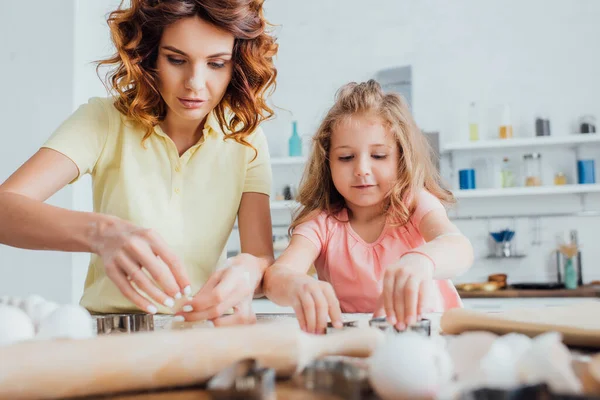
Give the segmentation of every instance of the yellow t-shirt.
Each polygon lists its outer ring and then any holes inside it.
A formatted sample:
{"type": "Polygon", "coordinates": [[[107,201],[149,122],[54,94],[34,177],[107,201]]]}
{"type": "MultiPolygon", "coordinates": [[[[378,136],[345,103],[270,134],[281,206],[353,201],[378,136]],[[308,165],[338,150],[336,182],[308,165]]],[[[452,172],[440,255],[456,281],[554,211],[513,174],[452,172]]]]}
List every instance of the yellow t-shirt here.
{"type": "MultiPolygon", "coordinates": [[[[114,106],[112,98],[91,98],[88,103],[81,106],[58,128],[43,146],[57,151],[72,159],[79,169],[79,176],[88,173],[92,175],[93,197],[93,208],[95,212],[113,215],[132,222],[139,226],[156,230],[177,254],[188,272],[193,292],[197,291],[225,257],[227,240],[232,230],[243,192],[270,193],[272,179],[267,141],[260,127],[246,139],[259,151],[255,160],[253,148],[236,143],[230,139],[223,141],[224,134],[214,114],[210,114],[205,125],[203,138],[180,157],[174,143],[158,126],[142,147],[142,141],[145,131],[141,126],[123,116],[114,106]]],[[[122,312],[137,310],[136,306],[125,298],[106,275],[101,259],[92,253],[82,298],[80,304],[93,312],[122,312]]],[[[170,309],[158,304],[159,312],[170,313],[170,309]]]]}

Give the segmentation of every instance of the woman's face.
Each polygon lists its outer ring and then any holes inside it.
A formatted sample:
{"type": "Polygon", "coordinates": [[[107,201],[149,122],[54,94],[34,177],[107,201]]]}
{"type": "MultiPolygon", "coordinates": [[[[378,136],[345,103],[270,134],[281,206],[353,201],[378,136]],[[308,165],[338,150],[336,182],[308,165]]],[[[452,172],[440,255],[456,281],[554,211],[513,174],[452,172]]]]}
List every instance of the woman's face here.
{"type": "Polygon", "coordinates": [[[157,65],[160,93],[168,107],[169,118],[177,117],[188,121],[200,121],[220,103],[232,78],[232,56],[234,41],[233,35],[197,17],[192,17],[180,20],[167,27],[163,32],[158,51],[157,65]]]}

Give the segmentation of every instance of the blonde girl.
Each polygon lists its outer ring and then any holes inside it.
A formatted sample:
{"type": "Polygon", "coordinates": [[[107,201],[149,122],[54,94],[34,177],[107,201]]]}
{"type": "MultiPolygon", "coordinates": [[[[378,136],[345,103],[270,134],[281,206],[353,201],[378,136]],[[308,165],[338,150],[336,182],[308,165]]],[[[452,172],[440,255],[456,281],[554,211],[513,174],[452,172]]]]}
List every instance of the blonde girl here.
{"type": "Polygon", "coordinates": [[[339,90],[334,104],[323,120],[314,138],[314,146],[300,188],[298,198],[301,206],[290,227],[292,235],[289,247],[264,274],[265,294],[276,304],[293,307],[303,330],[313,333],[323,332],[329,317],[335,326],[341,325],[341,312],[385,314],[390,323],[401,329],[416,322],[424,312],[439,311],[461,306],[461,300],[449,279],[467,270],[472,265],[473,251],[469,241],[448,218],[445,207],[454,201],[452,194],[441,185],[426,138],[417,127],[406,104],[398,94],[384,93],[377,82],[371,80],[365,83],[349,83],[339,90]],[[314,262],[319,280],[305,274],[314,262]]]}

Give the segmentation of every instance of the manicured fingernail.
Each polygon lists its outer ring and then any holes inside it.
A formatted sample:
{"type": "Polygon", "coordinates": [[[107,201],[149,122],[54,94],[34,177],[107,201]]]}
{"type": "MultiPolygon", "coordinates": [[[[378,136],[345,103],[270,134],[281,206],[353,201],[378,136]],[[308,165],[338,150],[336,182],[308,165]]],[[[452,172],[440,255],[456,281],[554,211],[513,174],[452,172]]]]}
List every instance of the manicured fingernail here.
{"type": "Polygon", "coordinates": [[[183,322],[185,321],[185,317],[180,315],[178,315],[173,318],[173,321],[178,322],[183,322]]]}
{"type": "Polygon", "coordinates": [[[416,318],[413,316],[412,316],[408,318],[407,325],[414,325],[416,322],[416,318]]]}
{"type": "Polygon", "coordinates": [[[337,321],[333,323],[334,327],[337,329],[342,329],[343,327],[343,323],[339,321],[337,321]]]}
{"type": "Polygon", "coordinates": [[[174,296],[174,298],[178,300],[179,299],[183,296],[182,295],[180,292],[177,292],[174,296]]]}
{"type": "Polygon", "coordinates": [[[390,316],[392,317],[388,317],[388,323],[392,324],[390,325],[394,325],[398,322],[397,321],[395,316],[390,316]]]}
{"type": "Polygon", "coordinates": [[[182,307],[182,310],[185,312],[189,312],[193,311],[193,307],[190,305],[186,305],[182,307]]]}
{"type": "Polygon", "coordinates": [[[157,307],[153,305],[150,305],[147,307],[147,311],[151,314],[156,314],[158,310],[157,311],[157,307]]]}
{"type": "Polygon", "coordinates": [[[402,331],[406,329],[406,325],[402,322],[401,322],[397,324],[396,327],[398,330],[402,331]]]}
{"type": "Polygon", "coordinates": [[[167,307],[172,308],[174,305],[175,304],[174,299],[170,298],[164,299],[166,300],[162,303],[167,307]]]}
{"type": "Polygon", "coordinates": [[[187,296],[189,296],[191,293],[191,286],[189,285],[184,288],[183,293],[187,296]]]}

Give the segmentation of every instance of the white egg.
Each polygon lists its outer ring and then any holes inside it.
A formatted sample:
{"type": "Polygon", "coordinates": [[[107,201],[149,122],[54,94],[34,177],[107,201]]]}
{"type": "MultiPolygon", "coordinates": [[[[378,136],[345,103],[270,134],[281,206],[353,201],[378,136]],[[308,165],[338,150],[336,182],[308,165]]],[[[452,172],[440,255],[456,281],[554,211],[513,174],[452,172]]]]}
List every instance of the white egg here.
{"type": "Polygon", "coordinates": [[[59,308],[59,305],[53,302],[44,302],[42,303],[37,303],[31,311],[30,317],[35,326],[37,330],[41,321],[57,309],[59,308]]]}
{"type": "Polygon", "coordinates": [[[13,343],[32,339],[34,336],[34,327],[30,318],[19,308],[3,304],[0,307],[0,346],[4,345],[8,345],[13,343]]]}
{"type": "Polygon", "coordinates": [[[21,302],[19,306],[22,310],[32,318],[32,314],[33,310],[38,304],[45,303],[46,301],[45,299],[38,295],[30,295],[21,302]]]}
{"type": "Polygon", "coordinates": [[[407,332],[402,334],[388,336],[385,341],[376,348],[369,360],[369,380],[376,393],[384,400],[393,399],[430,397],[435,397],[439,390],[450,381],[452,374],[452,364],[450,358],[445,349],[429,338],[412,332],[407,332]]]}
{"type": "Polygon", "coordinates": [[[38,326],[37,338],[42,339],[58,339],[62,338],[71,339],[83,339],[95,336],[93,329],[93,319],[87,310],[79,305],[62,305],[41,320],[38,326]]]}
{"type": "Polygon", "coordinates": [[[487,353],[498,336],[492,333],[483,331],[472,331],[463,333],[459,335],[448,338],[446,348],[452,360],[454,367],[455,376],[457,380],[467,379],[478,373],[479,368],[479,364],[482,359],[487,353]]]}
{"type": "Polygon", "coordinates": [[[526,384],[547,383],[552,391],[556,393],[567,394],[577,394],[582,392],[582,385],[574,371],[572,365],[572,357],[570,351],[562,342],[562,335],[557,332],[549,332],[540,335],[534,338],[531,348],[523,354],[518,364],[518,371],[521,381],[526,384]]]}

